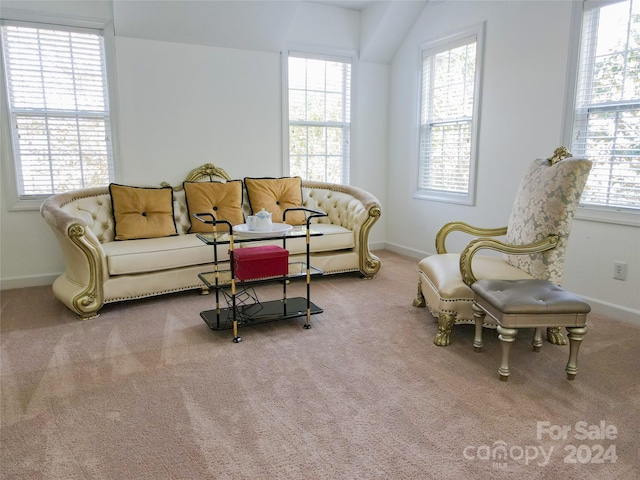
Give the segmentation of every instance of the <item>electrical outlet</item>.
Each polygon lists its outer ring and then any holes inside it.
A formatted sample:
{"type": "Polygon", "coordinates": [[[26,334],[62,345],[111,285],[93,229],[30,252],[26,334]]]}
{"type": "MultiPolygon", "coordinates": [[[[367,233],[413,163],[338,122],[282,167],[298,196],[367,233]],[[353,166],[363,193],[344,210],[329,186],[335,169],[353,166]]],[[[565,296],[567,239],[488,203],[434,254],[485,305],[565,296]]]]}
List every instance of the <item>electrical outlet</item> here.
{"type": "Polygon", "coordinates": [[[615,279],[622,280],[626,280],[627,272],[627,263],[615,261],[614,264],[614,271],[613,278],[615,279]]]}

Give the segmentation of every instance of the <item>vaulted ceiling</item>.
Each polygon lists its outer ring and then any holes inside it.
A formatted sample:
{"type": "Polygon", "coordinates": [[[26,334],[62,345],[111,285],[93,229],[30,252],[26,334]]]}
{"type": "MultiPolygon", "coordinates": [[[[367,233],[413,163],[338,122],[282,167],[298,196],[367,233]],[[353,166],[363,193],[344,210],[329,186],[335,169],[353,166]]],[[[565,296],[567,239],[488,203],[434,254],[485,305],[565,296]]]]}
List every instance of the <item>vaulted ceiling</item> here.
{"type": "MultiPolygon", "coordinates": [[[[339,18],[352,37],[350,43],[359,51],[361,60],[388,64],[428,0],[371,0],[367,1],[345,0],[290,1],[268,0],[229,1],[215,0],[172,0],[160,1],[138,0],[113,0],[113,15],[116,35],[174,42],[263,51],[280,52],[300,27],[301,20],[319,18],[339,18]]],[[[322,26],[329,32],[334,26],[326,23],[322,26]]]]}

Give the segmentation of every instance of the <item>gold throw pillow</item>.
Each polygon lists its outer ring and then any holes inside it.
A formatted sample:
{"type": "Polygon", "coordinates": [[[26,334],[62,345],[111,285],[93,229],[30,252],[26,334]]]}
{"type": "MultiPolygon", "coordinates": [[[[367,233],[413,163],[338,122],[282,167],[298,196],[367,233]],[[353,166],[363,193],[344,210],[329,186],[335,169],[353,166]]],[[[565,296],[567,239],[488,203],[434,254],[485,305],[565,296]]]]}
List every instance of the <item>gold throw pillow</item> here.
{"type": "MultiPolygon", "coordinates": [[[[190,233],[210,233],[213,229],[212,224],[206,224],[194,218],[193,214],[207,213],[213,214],[216,220],[226,220],[233,226],[244,223],[242,208],[242,181],[238,180],[223,182],[184,182],[183,186],[185,191],[187,206],[191,223],[190,233]]],[[[227,224],[219,224],[215,226],[217,231],[228,231],[227,224]]]]}
{"type": "Polygon", "coordinates": [[[126,186],[115,184],[109,184],[115,228],[115,240],[125,240],[153,238],[177,235],[173,212],[173,191],[171,187],[149,188],[126,186]]]}
{"type": "Polygon", "coordinates": [[[282,178],[245,178],[244,180],[251,209],[254,214],[264,208],[268,212],[272,214],[272,221],[275,223],[285,223],[293,225],[297,225],[304,224],[307,219],[303,211],[295,211],[289,212],[283,221],[283,214],[286,209],[296,207],[302,207],[301,177],[284,177],[282,178]]]}

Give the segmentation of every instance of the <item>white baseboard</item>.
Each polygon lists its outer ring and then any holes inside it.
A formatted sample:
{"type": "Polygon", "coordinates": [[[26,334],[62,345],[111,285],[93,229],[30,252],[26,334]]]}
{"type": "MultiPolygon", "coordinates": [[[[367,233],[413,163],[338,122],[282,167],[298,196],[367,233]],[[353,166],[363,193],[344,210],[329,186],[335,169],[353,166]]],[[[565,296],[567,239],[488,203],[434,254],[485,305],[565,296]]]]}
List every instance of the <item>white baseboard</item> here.
{"type": "Polygon", "coordinates": [[[53,274],[43,274],[27,276],[4,278],[0,279],[0,290],[4,290],[51,285],[53,282],[61,273],[57,273],[53,274]]]}
{"type": "Polygon", "coordinates": [[[433,254],[433,253],[408,248],[401,245],[390,243],[386,243],[379,249],[385,249],[395,253],[413,258],[420,259],[424,258],[433,254]]]}
{"type": "Polygon", "coordinates": [[[585,301],[591,305],[593,313],[600,314],[627,323],[640,327],[640,311],[635,310],[625,307],[613,304],[596,299],[584,296],[581,296],[585,301]]]}
{"type": "Polygon", "coordinates": [[[371,242],[369,243],[369,247],[371,251],[376,250],[384,250],[386,245],[384,241],[380,241],[378,242],[371,242]]]}

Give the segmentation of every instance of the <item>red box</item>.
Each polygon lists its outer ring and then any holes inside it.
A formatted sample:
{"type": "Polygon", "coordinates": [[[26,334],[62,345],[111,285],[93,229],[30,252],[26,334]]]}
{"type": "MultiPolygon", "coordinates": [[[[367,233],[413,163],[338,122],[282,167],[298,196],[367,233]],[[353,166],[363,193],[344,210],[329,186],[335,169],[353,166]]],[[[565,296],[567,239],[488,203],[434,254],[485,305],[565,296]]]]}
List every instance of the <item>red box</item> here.
{"type": "Polygon", "coordinates": [[[272,245],[264,245],[266,246],[240,248],[233,250],[235,278],[241,281],[276,276],[282,276],[288,274],[288,250],[278,246],[272,245]]]}

